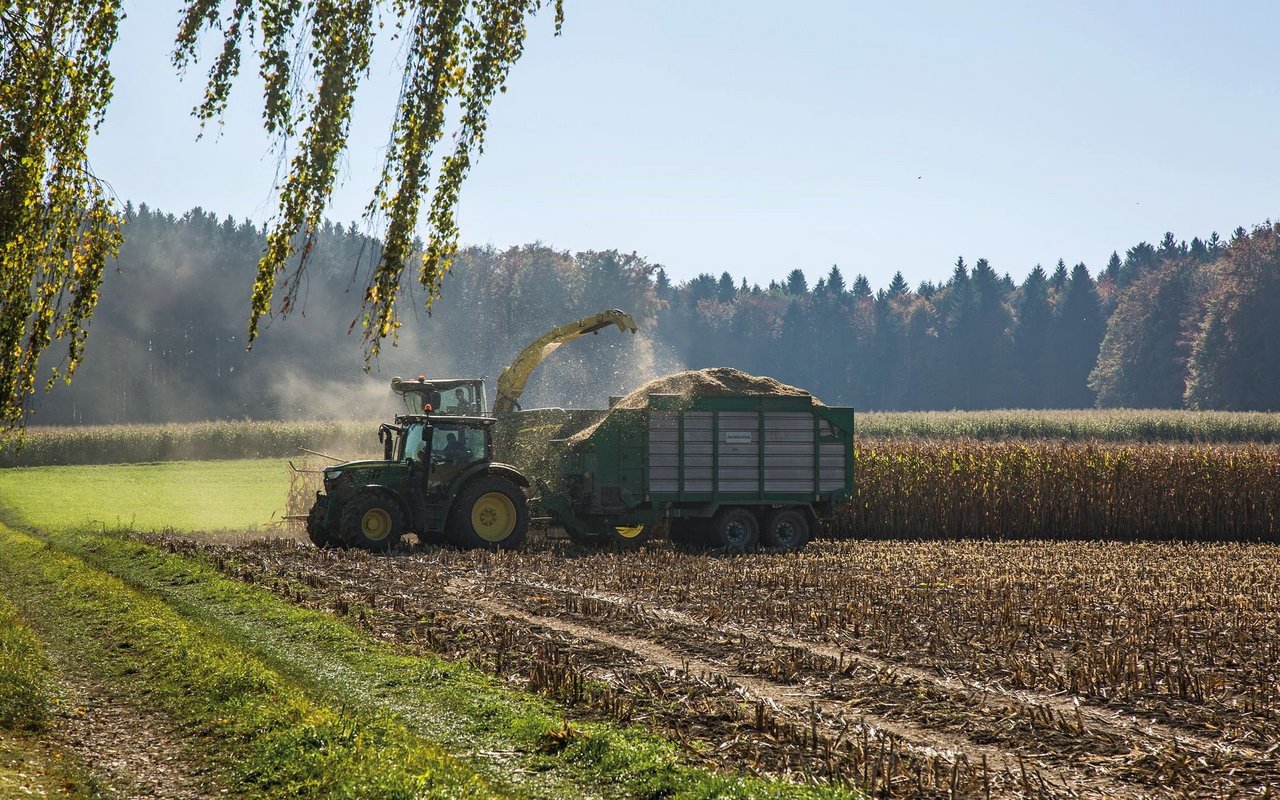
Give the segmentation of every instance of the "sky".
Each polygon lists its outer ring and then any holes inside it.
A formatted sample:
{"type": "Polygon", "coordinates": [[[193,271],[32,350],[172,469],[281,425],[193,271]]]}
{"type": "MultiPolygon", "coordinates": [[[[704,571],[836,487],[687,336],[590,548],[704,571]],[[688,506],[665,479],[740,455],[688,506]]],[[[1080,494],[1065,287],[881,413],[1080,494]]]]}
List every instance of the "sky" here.
{"type": "MultiPolygon", "coordinates": [[[[1280,58],[1274,47],[1280,4],[1264,2],[902,2],[715,0],[567,0],[564,33],[555,38],[549,11],[534,20],[524,56],[492,108],[487,146],[463,189],[458,220],[463,243],[504,247],[538,241],[564,250],[619,249],[663,265],[677,283],[707,271],[765,285],[800,267],[812,283],[837,264],[849,280],[861,272],[879,289],[900,269],[910,284],[946,280],[957,257],[984,258],[1019,281],[1034,265],[1085,262],[1095,273],[1112,253],[1171,232],[1186,240],[1280,217],[1280,58]]],[[[178,214],[193,207],[260,223],[271,218],[278,158],[260,124],[261,98],[254,65],[237,85],[223,123],[201,132],[190,111],[201,97],[207,60],[181,81],[169,61],[179,2],[129,2],[114,56],[116,94],[89,152],[93,170],[122,198],[178,214]]],[[[376,59],[356,106],[349,151],[329,215],[341,223],[359,219],[375,185],[399,82],[394,52],[376,59]]]]}

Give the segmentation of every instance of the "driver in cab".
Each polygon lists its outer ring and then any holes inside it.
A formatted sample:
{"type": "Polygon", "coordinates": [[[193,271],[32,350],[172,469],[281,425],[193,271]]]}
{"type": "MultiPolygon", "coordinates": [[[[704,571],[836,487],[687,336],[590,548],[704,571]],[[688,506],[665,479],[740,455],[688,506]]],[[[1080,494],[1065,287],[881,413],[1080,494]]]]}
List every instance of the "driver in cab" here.
{"type": "Polygon", "coordinates": [[[474,405],[469,401],[463,388],[459,387],[455,389],[454,397],[456,405],[449,410],[453,413],[460,415],[467,415],[477,413],[474,405]]]}
{"type": "Polygon", "coordinates": [[[446,439],[446,444],[442,452],[442,455],[446,463],[457,463],[465,460],[468,454],[467,448],[463,442],[459,440],[456,434],[452,433],[448,433],[446,439]]]}

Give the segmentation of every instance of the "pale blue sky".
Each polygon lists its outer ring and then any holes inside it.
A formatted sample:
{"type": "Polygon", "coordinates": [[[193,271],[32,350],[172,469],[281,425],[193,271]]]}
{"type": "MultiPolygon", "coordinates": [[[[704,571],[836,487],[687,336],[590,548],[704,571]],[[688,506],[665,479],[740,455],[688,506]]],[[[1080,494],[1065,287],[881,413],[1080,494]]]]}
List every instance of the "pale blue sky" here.
{"type": "MultiPolygon", "coordinates": [[[[561,249],[619,248],[664,264],[675,280],[726,270],[763,285],[799,266],[814,281],[834,264],[883,288],[897,269],[911,282],[946,279],[956,256],[983,258],[1020,280],[1035,263],[1084,261],[1096,272],[1111,252],[1171,231],[1186,239],[1280,216],[1280,57],[1274,44],[1280,4],[1260,2],[897,3],[632,0],[567,0],[564,35],[554,39],[549,12],[536,21],[525,55],[492,112],[488,147],[463,191],[459,220],[464,242],[504,246],[540,240],[561,249]]],[[[197,125],[187,113],[203,92],[203,67],[180,83],[168,61],[176,20],[175,2],[129,2],[115,58],[117,94],[91,152],[93,167],[124,198],[177,212],[196,206],[261,222],[271,214],[275,159],[258,124],[261,106],[256,83],[243,83],[221,134],[196,141],[197,125]]],[[[393,59],[375,63],[370,90],[359,99],[347,167],[330,215],[341,222],[358,218],[371,193],[398,81],[393,59]]]]}

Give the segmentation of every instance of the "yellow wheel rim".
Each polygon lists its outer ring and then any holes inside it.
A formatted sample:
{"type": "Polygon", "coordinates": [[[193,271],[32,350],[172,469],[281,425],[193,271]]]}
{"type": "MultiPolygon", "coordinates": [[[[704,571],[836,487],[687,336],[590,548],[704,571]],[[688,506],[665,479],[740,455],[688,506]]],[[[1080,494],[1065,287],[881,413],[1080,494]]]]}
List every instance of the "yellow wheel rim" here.
{"type": "Polygon", "coordinates": [[[511,499],[501,492],[490,492],[481,496],[474,504],[471,513],[471,522],[476,534],[488,542],[500,542],[508,538],[515,529],[517,518],[516,508],[511,499]]]}
{"type": "Polygon", "coordinates": [[[625,539],[633,539],[641,535],[644,531],[645,525],[638,525],[634,526],[619,526],[614,528],[619,536],[625,539]]]}
{"type": "Polygon", "coordinates": [[[392,521],[390,513],[383,508],[373,508],[364,513],[361,519],[361,530],[364,537],[371,541],[380,541],[386,538],[391,531],[392,521]]]}

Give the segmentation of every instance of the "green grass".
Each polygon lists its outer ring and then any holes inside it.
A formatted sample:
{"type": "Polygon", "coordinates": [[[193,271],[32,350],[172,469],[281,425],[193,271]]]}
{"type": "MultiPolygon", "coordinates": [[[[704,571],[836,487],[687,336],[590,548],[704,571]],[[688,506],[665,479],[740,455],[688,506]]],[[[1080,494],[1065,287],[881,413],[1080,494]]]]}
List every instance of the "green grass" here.
{"type": "Polygon", "coordinates": [[[236,797],[514,797],[829,798],[853,796],[844,790],[717,774],[692,763],[674,744],[649,732],[605,723],[569,723],[556,704],[509,688],[467,665],[403,653],[323,613],[299,608],[267,592],[224,577],[213,566],[109,534],[62,532],[33,537],[0,526],[0,589],[27,597],[41,608],[38,632],[63,647],[78,648],[103,676],[130,686],[205,738],[211,763],[224,765],[224,781],[236,797]]]}
{"type": "Polygon", "coordinates": [[[0,596],[0,729],[11,731],[33,731],[41,729],[49,716],[52,699],[52,687],[49,664],[38,639],[20,619],[16,610],[4,597],[0,596]]]}
{"type": "Polygon", "coordinates": [[[106,796],[97,782],[87,775],[73,756],[60,748],[52,746],[29,734],[13,734],[0,731],[0,798],[24,798],[55,797],[70,800],[87,800],[106,796]]]}
{"type": "MultiPolygon", "coordinates": [[[[493,796],[482,776],[433,745],[413,736],[391,717],[331,709],[313,702],[296,684],[244,651],[232,641],[184,617],[157,598],[131,588],[117,578],[32,537],[0,527],[0,544],[9,557],[0,568],[0,578],[6,590],[37,600],[49,616],[41,620],[45,635],[91,655],[93,668],[108,677],[147,691],[149,700],[204,734],[207,744],[226,768],[241,797],[367,797],[371,798],[493,796]]],[[[122,540],[97,536],[91,546],[102,548],[129,548],[122,540]]]]}
{"type": "Polygon", "coordinates": [[[30,526],[42,528],[60,528],[93,525],[109,528],[127,527],[139,531],[170,529],[196,531],[253,529],[279,520],[284,511],[288,483],[287,462],[281,458],[248,460],[0,469],[0,507],[30,526]]]}
{"type": "Polygon", "coordinates": [[[0,595],[0,797],[64,797],[79,798],[92,796],[93,785],[86,781],[79,766],[74,759],[41,738],[53,709],[55,689],[51,666],[39,639],[21,619],[12,604],[0,595]]]}

